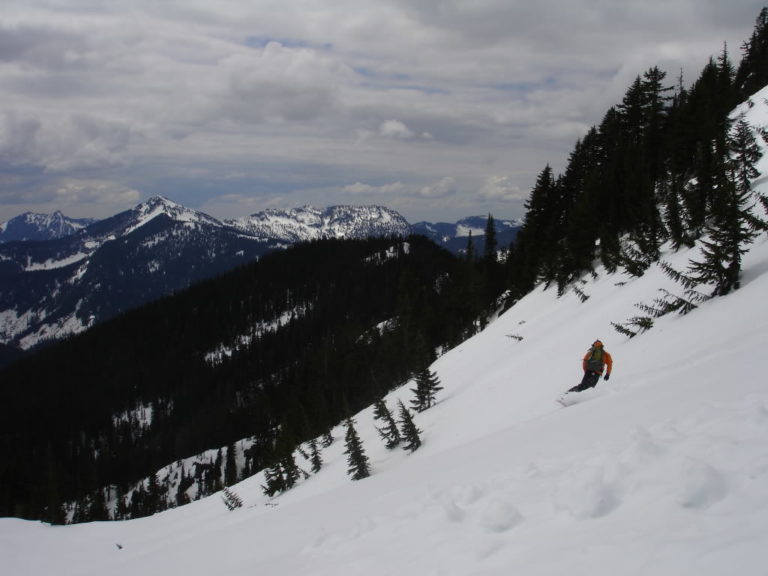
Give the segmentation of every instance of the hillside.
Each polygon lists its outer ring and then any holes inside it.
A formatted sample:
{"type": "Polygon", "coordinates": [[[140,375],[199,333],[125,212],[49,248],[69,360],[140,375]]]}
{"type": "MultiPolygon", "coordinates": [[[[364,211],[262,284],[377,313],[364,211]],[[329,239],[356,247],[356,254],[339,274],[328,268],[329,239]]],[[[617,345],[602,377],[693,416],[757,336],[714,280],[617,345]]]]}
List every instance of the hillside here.
{"type": "MultiPolygon", "coordinates": [[[[373,465],[374,476],[353,484],[348,479],[340,440],[324,453],[325,466],[319,473],[273,501],[262,495],[259,475],[234,487],[246,506],[229,513],[218,495],[144,520],[53,528],[39,523],[0,519],[0,549],[11,574],[162,574],[181,571],[191,576],[208,573],[247,574],[449,574],[568,573],[699,574],[756,573],[762,570],[768,523],[768,394],[761,376],[768,368],[762,349],[768,335],[768,309],[762,304],[768,284],[768,243],[763,235],[744,259],[744,286],[734,294],[707,302],[689,316],[663,316],[651,331],[628,341],[610,328],[634,313],[634,304],[673,284],[655,267],[639,279],[598,270],[598,279],[585,282],[586,303],[572,293],[558,299],[554,290],[537,289],[482,332],[442,357],[433,366],[445,388],[436,407],[416,416],[426,443],[413,455],[386,451],[376,434],[369,409],[357,415],[358,428],[373,465]],[[554,398],[579,378],[581,354],[596,336],[602,338],[615,358],[614,378],[600,385],[582,404],[561,409],[554,398]]],[[[664,255],[679,267],[696,254],[684,251],[664,255]]],[[[386,399],[411,397],[407,385],[386,399]]]]}
{"type": "MultiPolygon", "coordinates": [[[[0,550],[10,573],[21,575],[162,574],[181,571],[190,576],[221,572],[235,576],[265,572],[284,575],[485,574],[533,573],[544,575],[607,573],[649,575],[761,573],[768,539],[768,395],[763,376],[768,366],[763,344],[768,340],[768,309],[763,302],[768,285],[768,239],[762,233],[744,257],[741,288],[725,297],[710,299],[688,315],[670,314],[657,319],[650,330],[629,340],[611,327],[637,314],[637,303],[649,303],[662,289],[681,290],[655,263],[640,278],[599,268],[579,281],[580,293],[538,287],[478,334],[446,353],[432,365],[444,388],[435,407],[415,416],[425,444],[413,454],[386,450],[375,429],[371,407],[354,416],[374,475],[357,483],[348,480],[342,426],[332,430],[337,441],[323,452],[323,469],[276,498],[265,497],[260,473],[232,487],[245,504],[231,513],[217,495],[142,520],[57,527],[14,519],[0,519],[0,550]],[[582,402],[564,409],[554,400],[579,379],[581,355],[595,337],[603,339],[615,359],[613,377],[585,395],[582,402]]],[[[700,257],[700,246],[675,251],[665,244],[661,259],[681,270],[700,257]]],[[[752,105],[746,113],[753,126],[766,126],[768,115],[763,105],[752,105]]],[[[387,405],[411,399],[411,382],[386,396],[387,405]]],[[[762,176],[756,182],[764,194],[768,185],[762,176]]],[[[765,156],[758,167],[766,174],[765,156]]]]}
{"type": "MultiPolygon", "coordinates": [[[[605,574],[652,575],[762,573],[768,536],[768,390],[765,385],[768,309],[763,302],[768,280],[768,87],[734,110],[743,67],[735,74],[725,49],[692,86],[666,99],[662,71],[651,67],[577,146],[562,176],[545,167],[532,190],[519,238],[502,267],[496,259],[459,261],[419,236],[389,246],[387,240],[320,242],[292,247],[282,258],[259,261],[289,274],[276,284],[255,265],[167,300],[168,308],[149,308],[49,350],[24,370],[4,372],[1,480],[10,479],[0,503],[20,517],[60,520],[65,512],[84,524],[60,527],[14,519],[0,519],[0,552],[13,574],[304,574],[330,575],[605,574]],[[392,411],[414,399],[414,375],[428,359],[442,387],[436,406],[414,415],[423,443],[414,453],[385,448],[372,400],[380,399],[392,411]],[[612,376],[564,408],[557,399],[581,378],[581,357],[597,337],[615,358],[612,376]],[[350,481],[353,422],[371,466],[372,477],[350,481]],[[174,489],[182,506],[138,520],[94,524],[87,519],[151,514],[174,489]],[[224,479],[230,490],[205,498],[189,483],[188,466],[213,490],[224,479]],[[497,297],[505,275],[508,309],[496,317],[478,316],[497,297]],[[202,446],[214,449],[167,466],[172,445],[182,455],[202,446]],[[126,512],[125,479],[118,467],[140,482],[126,512]],[[254,424],[253,413],[260,415],[257,447],[240,431],[254,424]],[[57,505],[64,500],[107,485],[66,510],[57,505]],[[249,275],[267,281],[263,294],[241,280],[249,275]],[[284,484],[272,492],[274,478],[282,475],[284,484]],[[246,478],[228,475],[242,465],[246,478]],[[321,459],[310,458],[322,442],[321,459]],[[269,347],[255,347],[265,334],[269,347]],[[334,259],[342,247],[349,259],[334,259]]],[[[756,58],[757,34],[744,48],[756,58]]]]}

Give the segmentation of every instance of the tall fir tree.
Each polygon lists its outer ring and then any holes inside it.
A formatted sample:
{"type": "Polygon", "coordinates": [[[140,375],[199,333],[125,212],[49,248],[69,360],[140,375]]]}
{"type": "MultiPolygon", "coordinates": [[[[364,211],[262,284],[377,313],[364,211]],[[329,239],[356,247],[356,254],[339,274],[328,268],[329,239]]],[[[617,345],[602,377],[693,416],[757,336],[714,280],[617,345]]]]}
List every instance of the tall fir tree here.
{"type": "Polygon", "coordinates": [[[236,448],[234,443],[230,443],[227,447],[226,459],[225,460],[224,480],[225,486],[232,486],[238,482],[238,472],[236,458],[236,448]]]}
{"type": "Polygon", "coordinates": [[[763,7],[755,23],[755,27],[750,39],[742,45],[742,59],[736,74],[735,82],[741,98],[745,99],[754,94],[768,84],[768,7],[763,7]]]}
{"type": "Polygon", "coordinates": [[[484,261],[488,264],[494,264],[498,261],[497,254],[498,246],[495,222],[493,216],[489,212],[485,228],[484,245],[484,261]]]}
{"type": "Polygon", "coordinates": [[[751,129],[741,117],[729,132],[728,147],[722,159],[722,169],[718,174],[702,249],[702,259],[690,263],[691,276],[700,283],[713,285],[712,296],[723,296],[740,287],[742,257],[760,231],[768,229],[764,220],[756,217],[755,209],[757,201],[752,189],[751,180],[759,175],[755,165],[761,156],[751,129]]]}

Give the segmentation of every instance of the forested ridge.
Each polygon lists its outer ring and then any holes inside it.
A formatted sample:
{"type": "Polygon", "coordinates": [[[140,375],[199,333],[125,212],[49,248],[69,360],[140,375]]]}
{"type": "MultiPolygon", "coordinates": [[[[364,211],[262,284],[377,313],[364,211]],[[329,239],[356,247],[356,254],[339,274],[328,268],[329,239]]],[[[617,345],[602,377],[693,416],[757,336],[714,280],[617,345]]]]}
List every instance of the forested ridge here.
{"type": "MultiPolygon", "coordinates": [[[[557,285],[560,291],[600,261],[609,271],[622,267],[633,273],[639,273],[659,256],[659,246],[669,240],[677,246],[690,245],[704,234],[735,232],[738,218],[747,218],[751,203],[749,183],[758,157],[754,135],[741,119],[728,117],[732,110],[768,83],[768,9],[761,10],[752,36],[741,47],[743,58],[737,68],[727,45],[718,56],[711,58],[688,88],[682,76],[671,78],[656,66],[637,76],[620,103],[608,109],[601,122],[576,143],[563,174],[556,175],[549,165],[541,170],[526,206],[526,217],[509,260],[509,283],[515,298],[524,295],[539,281],[557,285]]],[[[737,265],[736,248],[730,247],[730,255],[722,254],[726,266],[737,265]]],[[[719,282],[724,290],[735,287],[737,274],[719,282]]],[[[765,225],[750,221],[752,229],[765,225]]],[[[766,206],[765,197],[756,200],[766,206]]]]}
{"type": "MultiPolygon", "coordinates": [[[[267,255],[257,262],[120,317],[11,366],[2,373],[2,444],[0,514],[62,521],[61,503],[80,499],[105,485],[114,486],[118,494],[169,462],[248,437],[254,441],[244,473],[256,471],[379,398],[434,360],[436,350],[458,344],[476,329],[476,322],[501,287],[486,287],[486,262],[460,260],[422,237],[358,240],[320,240],[267,255]]],[[[79,519],[104,517],[102,505],[79,519]]]]}
{"type": "MultiPolygon", "coordinates": [[[[491,232],[481,256],[468,244],[466,257],[459,260],[421,237],[342,241],[326,240],[299,245],[121,317],[17,363],[1,373],[0,514],[63,521],[62,503],[85,499],[103,486],[115,486],[117,493],[171,461],[247,437],[254,439],[242,475],[271,466],[302,442],[314,439],[427,367],[439,350],[458,344],[481,325],[506,291],[508,307],[542,281],[563,292],[599,264],[639,275],[658,258],[662,243],[682,246],[704,241],[704,258],[683,271],[669,270],[700,297],[719,296],[739,288],[740,258],[749,242],[766,229],[768,201],[750,188],[759,154],[753,130],[730,112],[768,83],[768,8],[758,16],[753,36],[741,46],[742,62],[736,66],[726,45],[690,84],[653,66],[635,79],[624,96],[575,146],[561,175],[544,166],[530,194],[524,225],[503,262],[498,262],[491,232]]],[[[103,502],[91,502],[80,520],[106,517],[103,502]]],[[[152,506],[134,510],[135,515],[153,512],[152,506]]]]}

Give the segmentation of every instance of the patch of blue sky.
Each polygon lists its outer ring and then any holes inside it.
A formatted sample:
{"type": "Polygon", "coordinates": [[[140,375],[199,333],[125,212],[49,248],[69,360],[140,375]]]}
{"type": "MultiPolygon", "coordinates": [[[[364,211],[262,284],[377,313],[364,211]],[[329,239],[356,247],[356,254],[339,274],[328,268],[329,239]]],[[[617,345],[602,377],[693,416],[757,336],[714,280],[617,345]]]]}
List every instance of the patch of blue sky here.
{"type": "Polygon", "coordinates": [[[354,70],[356,74],[364,79],[363,85],[367,88],[383,90],[410,90],[430,95],[439,94],[450,94],[449,90],[432,86],[421,85],[417,83],[411,83],[412,79],[411,75],[396,73],[380,73],[373,69],[365,67],[355,67],[354,70]]]}
{"type": "Polygon", "coordinates": [[[521,82],[499,83],[491,85],[493,89],[506,92],[527,93],[545,89],[551,89],[556,87],[559,81],[554,77],[546,77],[540,81],[534,82],[521,82]]]}

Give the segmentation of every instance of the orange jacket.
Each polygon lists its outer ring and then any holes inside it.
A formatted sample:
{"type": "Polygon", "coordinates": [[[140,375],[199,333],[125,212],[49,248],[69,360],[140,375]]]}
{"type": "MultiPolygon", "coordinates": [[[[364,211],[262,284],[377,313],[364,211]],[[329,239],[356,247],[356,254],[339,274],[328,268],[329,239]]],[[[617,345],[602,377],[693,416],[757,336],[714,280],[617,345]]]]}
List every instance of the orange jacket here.
{"type": "MultiPolygon", "coordinates": [[[[612,369],[612,358],[610,354],[603,348],[603,362],[607,369],[607,374],[610,374],[612,369]]],[[[583,370],[586,371],[587,369],[587,363],[590,358],[593,350],[589,349],[583,359],[583,370]]],[[[602,370],[600,372],[602,375],[602,370]]]]}

